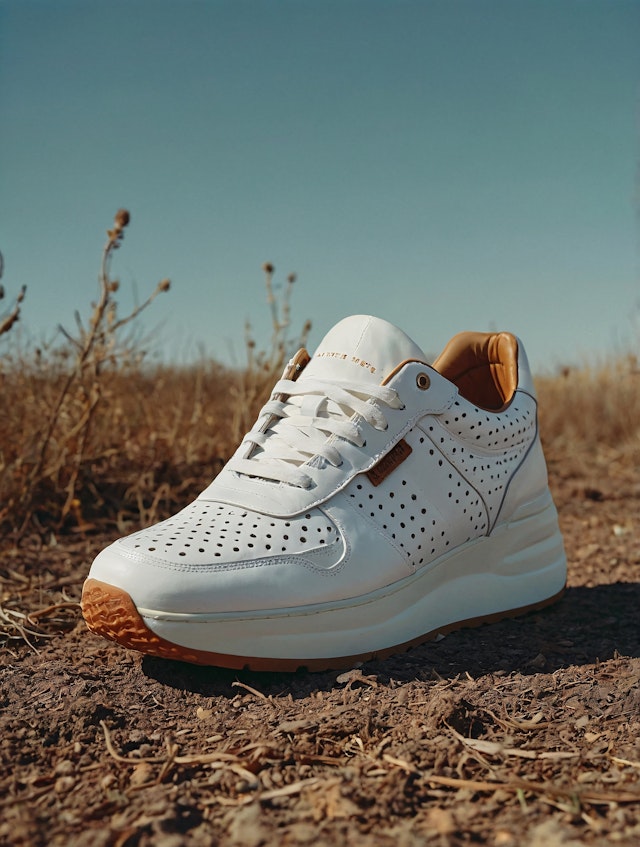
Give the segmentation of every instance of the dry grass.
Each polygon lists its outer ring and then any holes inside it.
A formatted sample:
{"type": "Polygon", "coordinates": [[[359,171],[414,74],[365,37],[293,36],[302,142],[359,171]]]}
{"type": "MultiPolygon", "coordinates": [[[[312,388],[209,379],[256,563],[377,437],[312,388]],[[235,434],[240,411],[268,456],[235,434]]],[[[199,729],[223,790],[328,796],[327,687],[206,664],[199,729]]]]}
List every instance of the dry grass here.
{"type": "MultiPolygon", "coordinates": [[[[122,243],[130,213],[120,209],[108,234],[100,265],[99,295],[85,320],[76,312],[74,334],[61,328],[58,342],[49,349],[22,351],[12,329],[23,305],[24,288],[0,322],[0,383],[4,413],[0,419],[0,532],[19,538],[26,534],[113,527],[124,533],[168,515],[206,485],[232,453],[293,351],[304,345],[311,325],[307,321],[298,337],[289,338],[291,297],[296,275],[290,274],[278,297],[274,293],[272,264],[263,265],[268,304],[274,333],[264,349],[255,342],[250,325],[245,326],[246,366],[234,371],[208,360],[189,367],[147,366],[135,321],[156,296],[169,290],[169,280],[162,280],[140,307],[121,317],[115,297],[119,286],[111,273],[111,260],[122,243]]],[[[636,358],[629,357],[538,379],[542,437],[550,456],[590,456],[612,448],[636,462],[640,456],[640,371],[636,358]]]]}
{"type": "MultiPolygon", "coordinates": [[[[100,267],[98,296],[86,321],[76,311],[74,335],[60,326],[62,343],[44,356],[41,350],[36,350],[33,359],[8,354],[2,364],[0,379],[6,411],[1,432],[3,453],[0,459],[0,523],[9,522],[18,534],[24,532],[38,509],[49,504],[43,490],[51,486],[63,499],[53,507],[58,522],[63,522],[76,504],[81,477],[87,463],[97,458],[92,449],[93,434],[100,407],[113,398],[108,395],[109,378],[139,359],[136,348],[122,333],[159,294],[169,289],[169,280],[163,280],[145,301],[124,317],[119,314],[115,296],[120,284],[111,276],[110,269],[113,253],[121,246],[130,218],[128,211],[121,209],[116,214],[113,227],[108,232],[100,267]]],[[[20,298],[2,326],[5,336],[19,316],[20,298]]]]}
{"type": "MultiPolygon", "coordinates": [[[[222,468],[253,419],[284,362],[255,363],[241,372],[230,371],[213,362],[202,362],[189,368],[149,367],[127,360],[105,369],[99,376],[99,407],[92,407],[82,385],[67,392],[42,463],[42,438],[69,375],[58,358],[40,358],[0,371],[5,413],[0,420],[0,519],[4,533],[25,529],[48,530],[105,528],[116,525],[122,533],[163,518],[192,497],[222,468]],[[82,429],[91,410],[90,428],[82,429]]],[[[633,463],[640,459],[640,376],[629,361],[622,360],[600,369],[589,368],[538,380],[542,437],[549,457],[582,458],[605,455],[608,449],[624,452],[633,463]]]]}
{"type": "Polygon", "coordinates": [[[630,463],[640,462],[640,369],[637,358],[631,354],[597,365],[589,365],[576,369],[565,368],[559,375],[542,377],[536,380],[539,401],[541,436],[549,456],[571,459],[581,455],[586,462],[595,456],[604,457],[611,451],[625,455],[630,463]]]}
{"type": "MultiPolygon", "coordinates": [[[[0,336],[7,334],[14,326],[20,318],[21,306],[26,294],[26,288],[24,285],[20,290],[13,303],[0,317],[0,336]]],[[[4,300],[5,294],[4,287],[0,285],[0,300],[4,300]]],[[[0,279],[2,275],[2,258],[0,253],[0,279]]]]}
{"type": "Polygon", "coordinates": [[[1,322],[0,379],[4,413],[0,420],[0,533],[18,539],[33,531],[42,535],[50,531],[104,529],[115,524],[122,533],[165,517],[211,479],[229,457],[245,431],[249,428],[275,379],[279,377],[290,354],[305,343],[310,326],[308,321],[297,338],[289,339],[290,299],[296,275],[291,274],[279,297],[273,293],[274,266],[265,264],[267,298],[274,332],[265,351],[256,344],[250,324],[245,327],[247,366],[235,372],[209,360],[185,368],[147,365],[135,320],[159,294],[169,291],[169,280],[162,280],[142,304],[122,317],[115,298],[120,285],[110,272],[114,252],[121,246],[130,213],[120,209],[108,234],[100,265],[98,298],[85,321],[76,311],[74,333],[60,327],[58,342],[48,349],[20,350],[17,336],[10,332],[20,314],[24,288],[1,322]]]}

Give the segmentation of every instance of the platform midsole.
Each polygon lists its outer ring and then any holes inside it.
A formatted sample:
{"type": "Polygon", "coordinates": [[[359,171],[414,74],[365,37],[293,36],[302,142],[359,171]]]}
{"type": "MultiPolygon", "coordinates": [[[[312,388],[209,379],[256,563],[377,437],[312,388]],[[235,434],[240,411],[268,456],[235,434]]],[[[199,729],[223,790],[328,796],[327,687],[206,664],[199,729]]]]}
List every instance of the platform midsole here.
{"type": "Polygon", "coordinates": [[[206,614],[180,614],[138,608],[147,627],[160,637],[184,647],[230,655],[296,659],[358,655],[413,641],[425,634],[448,628],[458,622],[488,618],[511,611],[535,606],[558,594],[564,586],[566,578],[566,560],[554,505],[549,496],[541,509],[526,512],[496,529],[492,535],[471,542],[400,582],[363,596],[337,602],[261,611],[206,614]]]}

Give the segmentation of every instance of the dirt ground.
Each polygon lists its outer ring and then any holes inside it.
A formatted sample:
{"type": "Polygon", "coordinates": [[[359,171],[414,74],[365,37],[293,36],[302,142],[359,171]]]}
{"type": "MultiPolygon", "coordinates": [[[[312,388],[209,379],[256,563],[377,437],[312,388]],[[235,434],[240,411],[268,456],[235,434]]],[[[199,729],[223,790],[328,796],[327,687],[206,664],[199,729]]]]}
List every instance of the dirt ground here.
{"type": "Polygon", "coordinates": [[[91,559],[112,537],[69,535],[43,547],[34,541],[0,553],[0,629],[11,636],[0,649],[0,845],[68,845],[92,847],[177,847],[181,845],[310,845],[365,844],[398,847],[487,844],[501,847],[640,844],[640,473],[619,455],[606,454],[549,462],[552,487],[560,513],[570,567],[567,593],[556,606],[523,618],[454,633],[400,656],[341,672],[281,674],[240,673],[145,658],[99,639],[84,628],[77,603],[91,559]]]}

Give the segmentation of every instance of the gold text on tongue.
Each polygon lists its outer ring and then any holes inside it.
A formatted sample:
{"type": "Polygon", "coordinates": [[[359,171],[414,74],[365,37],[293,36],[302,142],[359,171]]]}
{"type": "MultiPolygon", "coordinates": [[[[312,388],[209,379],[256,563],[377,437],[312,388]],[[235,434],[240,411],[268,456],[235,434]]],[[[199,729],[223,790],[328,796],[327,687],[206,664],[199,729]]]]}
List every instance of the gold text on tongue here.
{"type": "Polygon", "coordinates": [[[321,351],[315,354],[315,358],[329,358],[343,360],[349,359],[352,363],[360,366],[368,370],[372,374],[376,373],[377,368],[371,363],[365,360],[355,356],[349,356],[349,354],[343,352],[329,351],[321,351]]]}

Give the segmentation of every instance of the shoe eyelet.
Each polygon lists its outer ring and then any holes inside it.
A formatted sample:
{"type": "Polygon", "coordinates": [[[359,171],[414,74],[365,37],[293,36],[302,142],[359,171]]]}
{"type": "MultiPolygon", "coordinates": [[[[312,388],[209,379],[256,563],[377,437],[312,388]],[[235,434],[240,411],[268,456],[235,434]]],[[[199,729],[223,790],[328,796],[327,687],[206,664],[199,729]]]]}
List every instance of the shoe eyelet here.
{"type": "Polygon", "coordinates": [[[431,382],[428,374],[422,372],[417,375],[416,381],[417,387],[421,390],[427,390],[430,386],[431,382]]]}

